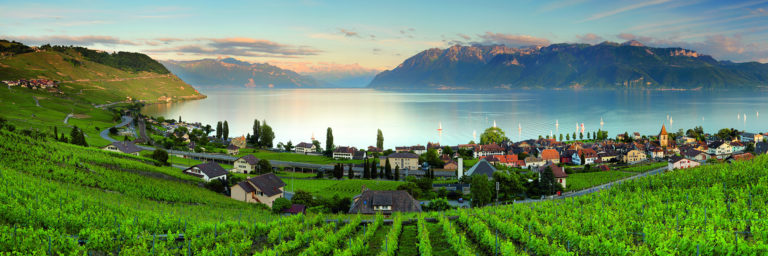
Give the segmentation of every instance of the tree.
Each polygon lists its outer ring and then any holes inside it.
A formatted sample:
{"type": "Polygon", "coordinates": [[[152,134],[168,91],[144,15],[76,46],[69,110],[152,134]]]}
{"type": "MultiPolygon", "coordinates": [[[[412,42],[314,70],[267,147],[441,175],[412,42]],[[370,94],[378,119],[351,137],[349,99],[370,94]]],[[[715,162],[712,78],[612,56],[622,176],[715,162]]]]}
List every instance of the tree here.
{"type": "Polygon", "coordinates": [[[540,173],[539,185],[540,191],[547,195],[551,195],[558,191],[562,191],[563,189],[561,184],[555,181],[555,177],[552,171],[551,167],[546,167],[544,171],[540,173]]]}
{"type": "Polygon", "coordinates": [[[370,163],[370,178],[373,179],[377,179],[378,177],[378,169],[376,166],[377,159],[373,159],[375,160],[370,163]]]}
{"type": "Polygon", "coordinates": [[[445,154],[451,156],[452,156],[454,152],[453,152],[452,148],[448,146],[444,146],[443,149],[443,154],[445,154]]]}
{"type": "Polygon", "coordinates": [[[444,211],[452,208],[449,203],[447,199],[443,198],[438,198],[430,201],[429,204],[426,205],[422,208],[426,211],[444,211]]]}
{"type": "Polygon", "coordinates": [[[471,196],[472,200],[471,203],[472,207],[483,206],[488,204],[491,202],[492,190],[492,185],[485,175],[473,175],[471,178],[471,196]]]}
{"type": "Polygon", "coordinates": [[[222,136],[223,125],[221,121],[220,120],[217,124],[216,133],[216,138],[221,140],[222,136]]]}
{"type": "Polygon", "coordinates": [[[385,176],[386,178],[391,180],[393,178],[392,174],[392,170],[391,165],[389,159],[386,159],[385,162],[385,176]]]}
{"type": "Polygon", "coordinates": [[[204,126],[203,129],[204,132],[206,137],[209,136],[209,135],[212,131],[213,130],[210,124],[208,124],[204,126]]]}
{"type": "Polygon", "coordinates": [[[251,142],[254,146],[259,147],[261,132],[261,126],[258,119],[255,119],[254,122],[252,129],[253,130],[253,134],[251,138],[251,142]]]}
{"type": "Polygon", "coordinates": [[[343,165],[341,164],[336,164],[334,167],[334,177],[337,179],[342,179],[343,175],[343,165]]]}
{"type": "Polygon", "coordinates": [[[376,147],[382,150],[383,150],[383,147],[384,139],[382,131],[379,129],[378,128],[377,135],[377,142],[376,147]]]}
{"type": "Polygon", "coordinates": [[[275,135],[271,127],[265,122],[267,121],[263,121],[260,130],[260,136],[259,140],[260,146],[266,147],[269,148],[273,147],[273,143],[275,136],[275,135]]]}
{"type": "Polygon", "coordinates": [[[561,134],[559,134],[559,141],[563,141],[563,135],[561,134]]]}
{"type": "Polygon", "coordinates": [[[71,139],[71,144],[79,145],[82,146],[87,147],[88,145],[85,138],[84,134],[82,130],[76,126],[74,126],[70,134],[71,139]]]}
{"type": "Polygon", "coordinates": [[[428,163],[432,166],[436,166],[441,167],[445,164],[444,163],[440,158],[436,149],[428,149],[426,153],[423,156],[423,162],[427,162],[428,163]]]}
{"type": "Polygon", "coordinates": [[[166,151],[162,149],[158,148],[159,149],[155,149],[152,155],[152,159],[156,160],[157,161],[163,165],[168,165],[168,159],[169,157],[167,151],[166,151]]]}
{"type": "Polygon", "coordinates": [[[314,145],[315,147],[315,151],[318,152],[322,150],[321,144],[320,142],[316,140],[312,140],[313,147],[314,145]]]}
{"type": "Polygon", "coordinates": [[[333,141],[333,137],[332,128],[328,126],[326,136],[326,141],[325,152],[324,152],[327,157],[332,157],[334,146],[333,141]]]}
{"type": "Polygon", "coordinates": [[[285,198],[280,197],[282,198],[278,198],[273,202],[272,207],[272,209],[273,213],[278,214],[282,213],[285,209],[287,209],[291,207],[291,203],[292,202],[285,198]]]}
{"type": "Polygon", "coordinates": [[[225,120],[223,124],[223,128],[222,135],[224,140],[228,140],[229,138],[229,131],[228,122],[225,120]]]}
{"type": "Polygon", "coordinates": [[[573,140],[576,140],[577,136],[576,137],[576,132],[574,132],[572,136],[573,140]]]}
{"type": "Polygon", "coordinates": [[[745,148],[745,152],[750,152],[750,153],[754,152],[755,148],[755,144],[750,142],[749,144],[748,142],[745,148]]]}
{"type": "Polygon", "coordinates": [[[579,139],[582,140],[583,140],[584,134],[583,133],[579,133],[579,139]]]}
{"type": "Polygon", "coordinates": [[[415,183],[411,182],[407,182],[407,183],[402,184],[397,187],[397,190],[404,190],[408,192],[411,196],[415,198],[419,198],[420,197],[422,192],[420,188],[415,183]]]}
{"type": "Polygon", "coordinates": [[[570,141],[570,134],[566,134],[566,140],[569,141],[570,141]]]}
{"type": "Polygon", "coordinates": [[[481,135],[480,138],[480,144],[499,144],[508,139],[505,135],[504,131],[501,128],[497,127],[489,127],[491,128],[487,128],[481,135]]]}
{"type": "Polygon", "coordinates": [[[515,196],[525,191],[525,187],[523,185],[523,179],[517,172],[511,171],[498,171],[493,173],[493,181],[499,183],[499,198],[502,200],[509,200],[514,199],[515,196]]]}
{"type": "Polygon", "coordinates": [[[587,132],[587,139],[590,139],[591,135],[591,133],[587,132]]]}
{"type": "Polygon", "coordinates": [[[597,133],[593,131],[592,136],[593,139],[597,140],[597,133]]]}
{"type": "Polygon", "coordinates": [[[370,179],[370,172],[369,165],[367,159],[364,159],[363,166],[364,170],[363,171],[363,179],[370,179]]]}
{"type": "Polygon", "coordinates": [[[265,159],[262,159],[257,162],[257,166],[260,174],[262,174],[267,173],[272,171],[272,167],[270,162],[269,161],[265,159]]]}
{"type": "Polygon", "coordinates": [[[399,180],[400,176],[400,170],[399,165],[395,167],[394,178],[395,181],[399,180]]]}
{"type": "Polygon", "coordinates": [[[352,164],[351,163],[348,167],[348,178],[350,179],[354,179],[355,175],[354,173],[352,164]]]}
{"type": "Polygon", "coordinates": [[[293,149],[293,145],[291,141],[289,140],[284,146],[285,151],[292,151],[293,149]]]}
{"type": "Polygon", "coordinates": [[[296,191],[290,201],[294,204],[299,204],[304,205],[308,207],[310,207],[314,205],[314,199],[310,192],[305,191],[300,189],[296,191]]]}

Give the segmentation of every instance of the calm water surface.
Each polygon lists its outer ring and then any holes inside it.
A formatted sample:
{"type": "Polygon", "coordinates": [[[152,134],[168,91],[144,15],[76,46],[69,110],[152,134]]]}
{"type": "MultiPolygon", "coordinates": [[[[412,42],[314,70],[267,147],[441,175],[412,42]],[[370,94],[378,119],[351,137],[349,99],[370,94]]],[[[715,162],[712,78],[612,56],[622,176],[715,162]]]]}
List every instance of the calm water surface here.
{"type": "Polygon", "coordinates": [[[327,127],[333,127],[335,145],[366,147],[375,143],[377,129],[382,129],[385,139],[385,147],[420,144],[424,145],[429,141],[450,145],[470,142],[475,132],[478,140],[482,131],[495,123],[505,131],[508,137],[516,141],[550,134],[573,133],[583,122],[585,131],[595,131],[601,128],[608,131],[610,138],[623,131],[656,134],[664,123],[670,132],[702,125],[708,133],[727,127],[764,132],[768,126],[768,92],[717,92],[636,91],[531,91],[493,94],[389,92],[366,89],[286,89],[282,90],[248,90],[203,92],[209,97],[203,100],[146,106],[143,112],[148,115],[202,122],[213,125],[227,119],[232,137],[252,133],[253,119],[266,120],[276,133],[275,143],[291,141],[295,144],[302,141],[309,142],[313,134],[319,141],[324,142],[327,127]],[[442,123],[442,135],[437,129],[442,123]]]}

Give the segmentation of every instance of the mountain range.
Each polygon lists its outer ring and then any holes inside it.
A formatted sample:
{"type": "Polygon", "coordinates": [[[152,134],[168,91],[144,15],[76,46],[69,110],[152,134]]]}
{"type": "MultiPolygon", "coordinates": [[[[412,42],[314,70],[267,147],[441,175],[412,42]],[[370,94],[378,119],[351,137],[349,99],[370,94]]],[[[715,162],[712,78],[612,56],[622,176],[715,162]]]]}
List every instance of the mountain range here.
{"type": "Polygon", "coordinates": [[[567,88],[614,89],[716,89],[755,88],[768,86],[768,65],[756,62],[736,63],[728,61],[719,61],[710,56],[681,48],[659,48],[646,46],[636,41],[629,41],[624,43],[605,42],[593,45],[585,44],[554,44],[547,46],[513,48],[501,45],[484,46],[480,45],[466,46],[455,45],[446,49],[428,49],[409,58],[394,69],[381,72],[370,82],[369,87],[377,89],[530,89],[563,89],[567,88]]]}
{"type": "Polygon", "coordinates": [[[165,67],[185,81],[200,89],[213,88],[316,88],[326,86],[325,82],[320,81],[309,76],[301,75],[293,71],[284,69],[265,63],[251,63],[231,58],[223,58],[221,59],[207,59],[188,61],[176,61],[170,60],[161,62],[165,67]]]}

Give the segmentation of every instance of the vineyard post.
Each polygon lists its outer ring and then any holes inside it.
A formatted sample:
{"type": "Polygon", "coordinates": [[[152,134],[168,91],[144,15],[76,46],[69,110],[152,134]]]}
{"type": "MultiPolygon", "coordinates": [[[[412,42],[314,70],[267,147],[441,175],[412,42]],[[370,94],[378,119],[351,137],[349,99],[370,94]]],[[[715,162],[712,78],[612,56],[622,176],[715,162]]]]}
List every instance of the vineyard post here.
{"type": "Polygon", "coordinates": [[[698,243],[696,247],[697,249],[697,254],[695,255],[700,256],[700,248],[698,243]]]}
{"type": "Polygon", "coordinates": [[[51,239],[49,234],[48,237],[48,255],[51,255],[52,256],[51,245],[51,239]]]}

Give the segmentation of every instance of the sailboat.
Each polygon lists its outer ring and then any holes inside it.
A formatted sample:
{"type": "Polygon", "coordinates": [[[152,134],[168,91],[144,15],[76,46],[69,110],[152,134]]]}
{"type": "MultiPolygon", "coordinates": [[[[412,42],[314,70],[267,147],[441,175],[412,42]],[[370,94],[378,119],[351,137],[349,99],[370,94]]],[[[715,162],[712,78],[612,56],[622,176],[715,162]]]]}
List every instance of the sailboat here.
{"type": "Polygon", "coordinates": [[[497,127],[496,122],[496,120],[493,120],[493,127],[496,128],[497,127]]]}
{"type": "Polygon", "coordinates": [[[740,120],[741,120],[740,114],[737,114],[737,119],[740,120]]]}
{"type": "Polygon", "coordinates": [[[473,130],[473,140],[477,140],[476,130],[473,130]]]}
{"type": "Polygon", "coordinates": [[[442,132],[443,131],[442,126],[440,121],[439,123],[439,129],[438,127],[437,131],[442,132]]]}
{"type": "Polygon", "coordinates": [[[672,120],[674,119],[670,118],[670,126],[672,126],[674,121],[672,120]]]}
{"type": "Polygon", "coordinates": [[[603,128],[604,124],[603,118],[601,116],[601,120],[600,122],[601,130],[603,128]]]}
{"type": "Polygon", "coordinates": [[[582,123],[581,126],[581,133],[584,133],[584,123],[582,123]]]}
{"type": "Polygon", "coordinates": [[[559,131],[559,122],[560,121],[556,120],[556,130],[559,131]]]}

